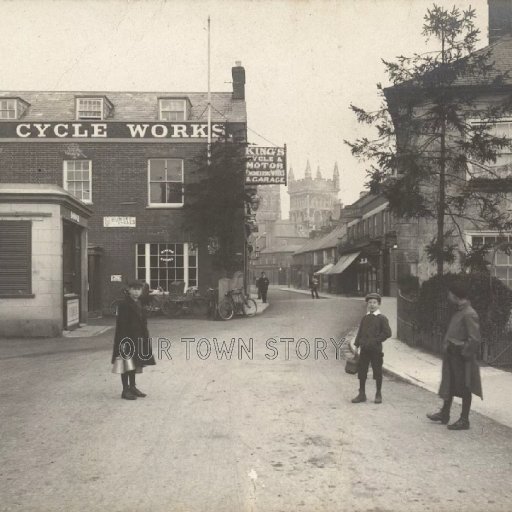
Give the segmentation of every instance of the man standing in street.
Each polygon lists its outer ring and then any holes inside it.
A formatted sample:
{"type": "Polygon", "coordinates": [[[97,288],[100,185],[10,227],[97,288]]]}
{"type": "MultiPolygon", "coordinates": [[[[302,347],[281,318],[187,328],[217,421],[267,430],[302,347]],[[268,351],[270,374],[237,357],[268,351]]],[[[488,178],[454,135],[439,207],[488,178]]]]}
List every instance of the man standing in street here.
{"type": "Polygon", "coordinates": [[[319,299],[318,290],[318,278],[314,275],[313,275],[310,280],[310,284],[311,294],[313,299],[319,299]]]}
{"type": "Polygon", "coordinates": [[[373,377],[376,382],[376,388],[375,403],[378,404],[382,403],[382,397],[381,393],[382,381],[383,355],[382,344],[386,339],[390,338],[392,334],[387,317],[380,312],[381,296],[376,293],[370,293],[365,298],[367,305],[367,314],[362,318],[356,338],[354,343],[356,348],[360,349],[358,368],[358,376],[360,384],[359,393],[352,401],[352,403],[360,403],[366,401],[365,385],[369,366],[371,362],[373,377]]]}
{"type": "Polygon", "coordinates": [[[462,413],[458,420],[446,427],[451,430],[466,430],[470,428],[469,415],[473,393],[483,398],[479,367],[476,361],[476,356],[480,348],[481,338],[478,315],[468,299],[468,286],[463,282],[454,282],[448,286],[448,298],[457,308],[450,321],[444,340],[444,352],[442,366],[442,379],[438,395],[445,401],[440,411],[426,416],[433,421],[439,421],[443,424],[449,424],[452,401],[454,396],[462,397],[462,413]]]}
{"type": "Polygon", "coordinates": [[[269,284],[269,279],[266,277],[265,272],[261,272],[261,276],[260,277],[257,281],[257,285],[258,291],[261,296],[262,302],[265,303],[267,302],[267,295],[269,284]]]}

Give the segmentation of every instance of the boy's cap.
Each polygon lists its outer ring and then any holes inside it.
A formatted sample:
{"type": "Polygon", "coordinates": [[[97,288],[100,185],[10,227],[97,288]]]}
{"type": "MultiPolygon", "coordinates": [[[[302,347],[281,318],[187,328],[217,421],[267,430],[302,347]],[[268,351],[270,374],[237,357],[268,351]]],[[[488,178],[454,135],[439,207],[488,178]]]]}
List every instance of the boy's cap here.
{"type": "Polygon", "coordinates": [[[367,302],[371,299],[376,299],[379,303],[380,305],[382,298],[379,293],[371,293],[367,295],[366,294],[365,301],[367,302]]]}
{"type": "Polygon", "coordinates": [[[145,284],[145,283],[139,280],[131,280],[127,282],[127,287],[130,288],[144,288],[145,284]]]}

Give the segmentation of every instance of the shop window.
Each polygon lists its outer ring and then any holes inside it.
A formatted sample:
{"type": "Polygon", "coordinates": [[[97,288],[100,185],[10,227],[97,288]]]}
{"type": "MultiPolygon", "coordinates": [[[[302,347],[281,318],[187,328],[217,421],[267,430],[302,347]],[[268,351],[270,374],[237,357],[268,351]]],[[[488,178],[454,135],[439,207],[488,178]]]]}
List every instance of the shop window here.
{"type": "Polygon", "coordinates": [[[31,222],[27,221],[0,221],[0,239],[2,242],[0,245],[0,296],[26,296],[32,294],[31,279],[31,264],[32,254],[31,231],[31,222]]]}
{"type": "Polygon", "coordinates": [[[136,248],[137,254],[137,260],[136,264],[137,278],[148,283],[151,289],[162,288],[166,291],[170,290],[172,281],[184,281],[186,288],[198,285],[198,252],[196,244],[190,243],[139,243],[136,248]]]}
{"type": "Polygon", "coordinates": [[[175,207],[183,205],[183,196],[184,192],[183,188],[183,160],[177,159],[150,159],[148,162],[148,185],[149,205],[163,207],[175,207]]]}
{"type": "Polygon", "coordinates": [[[187,103],[185,99],[159,99],[159,119],[163,121],[185,121],[187,118],[187,103]]]}
{"type": "Polygon", "coordinates": [[[85,203],[92,203],[92,198],[91,190],[92,188],[92,162],[89,160],[68,160],[64,162],[64,188],[78,199],[85,203]]]}

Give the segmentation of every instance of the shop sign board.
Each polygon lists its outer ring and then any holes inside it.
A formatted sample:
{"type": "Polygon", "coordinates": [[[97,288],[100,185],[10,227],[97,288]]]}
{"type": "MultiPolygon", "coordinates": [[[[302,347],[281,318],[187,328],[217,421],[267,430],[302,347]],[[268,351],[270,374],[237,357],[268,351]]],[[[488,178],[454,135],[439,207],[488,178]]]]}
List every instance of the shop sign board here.
{"type": "Polygon", "coordinates": [[[136,227],[136,217],[111,216],[107,217],[103,217],[103,227],[127,227],[132,228],[136,227]]]}
{"type": "MultiPolygon", "coordinates": [[[[0,125],[0,139],[39,140],[54,139],[91,139],[95,140],[108,139],[202,139],[208,138],[208,123],[200,122],[89,122],[85,121],[75,122],[17,122],[3,121],[0,125]]],[[[211,138],[217,138],[224,135],[227,128],[225,123],[212,123],[211,128],[211,138]]]]}
{"type": "Polygon", "coordinates": [[[70,328],[79,325],[79,315],[80,311],[79,304],[79,298],[73,298],[71,299],[66,299],[66,328],[70,328]]]}
{"type": "Polygon", "coordinates": [[[282,147],[254,147],[248,146],[246,149],[246,185],[287,185],[286,168],[286,146],[282,147]]]}

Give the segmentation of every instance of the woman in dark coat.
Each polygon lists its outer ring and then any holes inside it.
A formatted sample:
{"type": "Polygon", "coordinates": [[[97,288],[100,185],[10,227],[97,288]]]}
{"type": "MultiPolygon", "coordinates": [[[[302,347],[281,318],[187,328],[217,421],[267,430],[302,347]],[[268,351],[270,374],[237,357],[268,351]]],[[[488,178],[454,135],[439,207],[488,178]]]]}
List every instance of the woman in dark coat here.
{"type": "Polygon", "coordinates": [[[433,421],[439,421],[446,425],[449,421],[451,404],[454,396],[462,397],[462,412],[459,420],[447,427],[452,430],[465,430],[469,428],[469,415],[472,398],[472,394],[483,397],[479,367],[476,359],[480,348],[481,338],[478,315],[471,305],[468,299],[468,290],[465,284],[460,282],[449,285],[448,298],[457,308],[450,321],[444,340],[444,352],[442,366],[442,379],[439,391],[439,395],[444,401],[441,411],[426,416],[433,421]]]}
{"type": "Polygon", "coordinates": [[[136,388],[135,373],[141,373],[144,366],[156,364],[152,353],[151,340],[148,333],[146,313],[142,306],[141,299],[144,283],[137,281],[131,281],[128,285],[125,299],[118,306],[112,358],[113,372],[121,374],[123,390],[121,397],[128,400],[134,400],[138,397],[145,397],[146,395],[136,388]]]}

